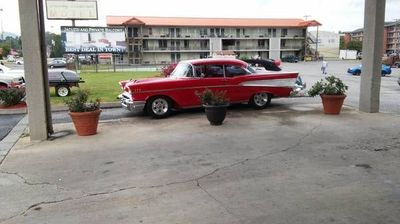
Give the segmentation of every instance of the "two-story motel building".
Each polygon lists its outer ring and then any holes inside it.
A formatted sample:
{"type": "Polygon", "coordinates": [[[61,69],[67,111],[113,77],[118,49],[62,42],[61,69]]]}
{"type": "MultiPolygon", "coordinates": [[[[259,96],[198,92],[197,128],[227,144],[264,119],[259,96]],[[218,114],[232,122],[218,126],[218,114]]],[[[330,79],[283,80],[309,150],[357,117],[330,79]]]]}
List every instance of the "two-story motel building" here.
{"type": "Polygon", "coordinates": [[[127,52],[124,58],[130,64],[165,64],[182,60],[200,58],[204,58],[216,52],[225,51],[229,51],[234,52],[238,57],[243,56],[252,57],[257,55],[263,58],[268,58],[277,59],[287,55],[303,56],[306,50],[307,28],[311,26],[317,26],[322,25],[315,20],[307,21],[300,19],[277,19],[233,18],[199,18],[163,17],[120,16],[107,16],[107,26],[124,26],[126,30],[126,36],[127,52]]]}

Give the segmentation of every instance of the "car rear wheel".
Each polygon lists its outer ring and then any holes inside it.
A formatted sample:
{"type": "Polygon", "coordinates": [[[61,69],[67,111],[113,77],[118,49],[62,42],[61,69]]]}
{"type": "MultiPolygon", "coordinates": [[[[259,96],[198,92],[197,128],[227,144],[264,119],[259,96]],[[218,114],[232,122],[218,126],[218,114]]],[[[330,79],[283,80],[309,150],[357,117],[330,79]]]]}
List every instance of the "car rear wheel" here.
{"type": "Polygon", "coordinates": [[[70,88],[67,86],[57,86],[56,88],[56,92],[57,96],[61,97],[65,97],[69,95],[70,93],[70,88]]]}
{"type": "Polygon", "coordinates": [[[158,119],[165,118],[169,116],[171,112],[172,106],[171,100],[169,98],[161,96],[156,97],[152,98],[147,102],[146,108],[147,106],[147,113],[153,117],[154,118],[158,119]]]}
{"type": "Polygon", "coordinates": [[[270,105],[272,96],[270,95],[272,94],[264,93],[257,93],[253,95],[250,100],[250,105],[255,109],[263,109],[270,105]]]}

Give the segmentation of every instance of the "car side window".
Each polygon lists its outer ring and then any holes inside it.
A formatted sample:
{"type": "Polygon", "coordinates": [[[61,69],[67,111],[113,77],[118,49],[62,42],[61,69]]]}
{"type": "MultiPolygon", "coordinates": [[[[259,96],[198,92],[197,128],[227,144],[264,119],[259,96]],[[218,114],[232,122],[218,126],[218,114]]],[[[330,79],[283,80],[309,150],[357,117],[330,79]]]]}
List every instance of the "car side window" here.
{"type": "Polygon", "coordinates": [[[190,64],[187,68],[186,72],[185,73],[185,77],[193,77],[193,70],[191,65],[190,64]]]}
{"type": "Polygon", "coordinates": [[[226,77],[232,77],[248,74],[248,72],[242,68],[238,66],[232,65],[227,65],[225,66],[226,72],[226,77]]]}
{"type": "Polygon", "coordinates": [[[204,77],[205,75],[205,66],[203,65],[195,65],[194,68],[195,72],[194,77],[204,77]]]}
{"type": "Polygon", "coordinates": [[[223,66],[221,65],[206,65],[205,68],[205,77],[212,78],[220,77],[224,77],[224,73],[223,66]]]}

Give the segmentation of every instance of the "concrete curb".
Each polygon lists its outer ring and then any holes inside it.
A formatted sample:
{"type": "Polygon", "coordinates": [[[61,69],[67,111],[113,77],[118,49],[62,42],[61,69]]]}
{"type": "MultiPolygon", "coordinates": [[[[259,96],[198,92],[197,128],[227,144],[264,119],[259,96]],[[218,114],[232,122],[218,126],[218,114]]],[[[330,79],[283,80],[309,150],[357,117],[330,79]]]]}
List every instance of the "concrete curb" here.
{"type": "MultiPolygon", "coordinates": [[[[101,108],[117,108],[121,107],[121,104],[118,102],[110,102],[108,103],[101,103],[101,108]]],[[[52,113],[53,112],[68,111],[68,107],[66,106],[52,106],[51,109],[52,113]]]]}
{"type": "Polygon", "coordinates": [[[26,114],[27,112],[27,108],[25,107],[26,108],[10,109],[0,109],[0,115],[4,115],[19,114],[26,114]]]}
{"type": "Polygon", "coordinates": [[[16,143],[27,127],[28,125],[28,116],[24,116],[18,123],[10,132],[0,143],[0,166],[6,157],[11,149],[16,143]]]}
{"type": "MultiPolygon", "coordinates": [[[[27,108],[21,108],[17,109],[0,109],[0,115],[4,115],[19,114],[26,114],[27,112],[27,108]]],[[[117,108],[121,107],[120,103],[118,102],[110,102],[108,103],[101,103],[101,108],[117,108]]],[[[66,106],[51,106],[51,111],[53,112],[68,111],[68,107],[66,106]]]]}

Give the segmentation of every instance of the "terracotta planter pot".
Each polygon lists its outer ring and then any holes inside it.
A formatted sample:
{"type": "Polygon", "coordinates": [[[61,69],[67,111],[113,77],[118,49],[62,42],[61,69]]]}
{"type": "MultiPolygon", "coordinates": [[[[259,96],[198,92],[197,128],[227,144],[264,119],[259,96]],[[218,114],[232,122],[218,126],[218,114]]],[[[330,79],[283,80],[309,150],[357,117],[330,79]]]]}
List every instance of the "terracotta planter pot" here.
{"type": "Polygon", "coordinates": [[[222,125],[223,122],[226,116],[226,112],[227,110],[228,104],[224,105],[202,105],[204,106],[206,115],[211,125],[222,125]]]}
{"type": "Polygon", "coordinates": [[[80,136],[84,136],[93,135],[97,133],[97,129],[99,118],[101,111],[102,110],[95,110],[97,111],[85,112],[69,112],[69,116],[70,115],[73,122],[78,135],[80,136]]]}
{"type": "Polygon", "coordinates": [[[325,114],[339,114],[341,110],[344,100],[346,97],[346,95],[321,95],[324,111],[325,114]]]}

